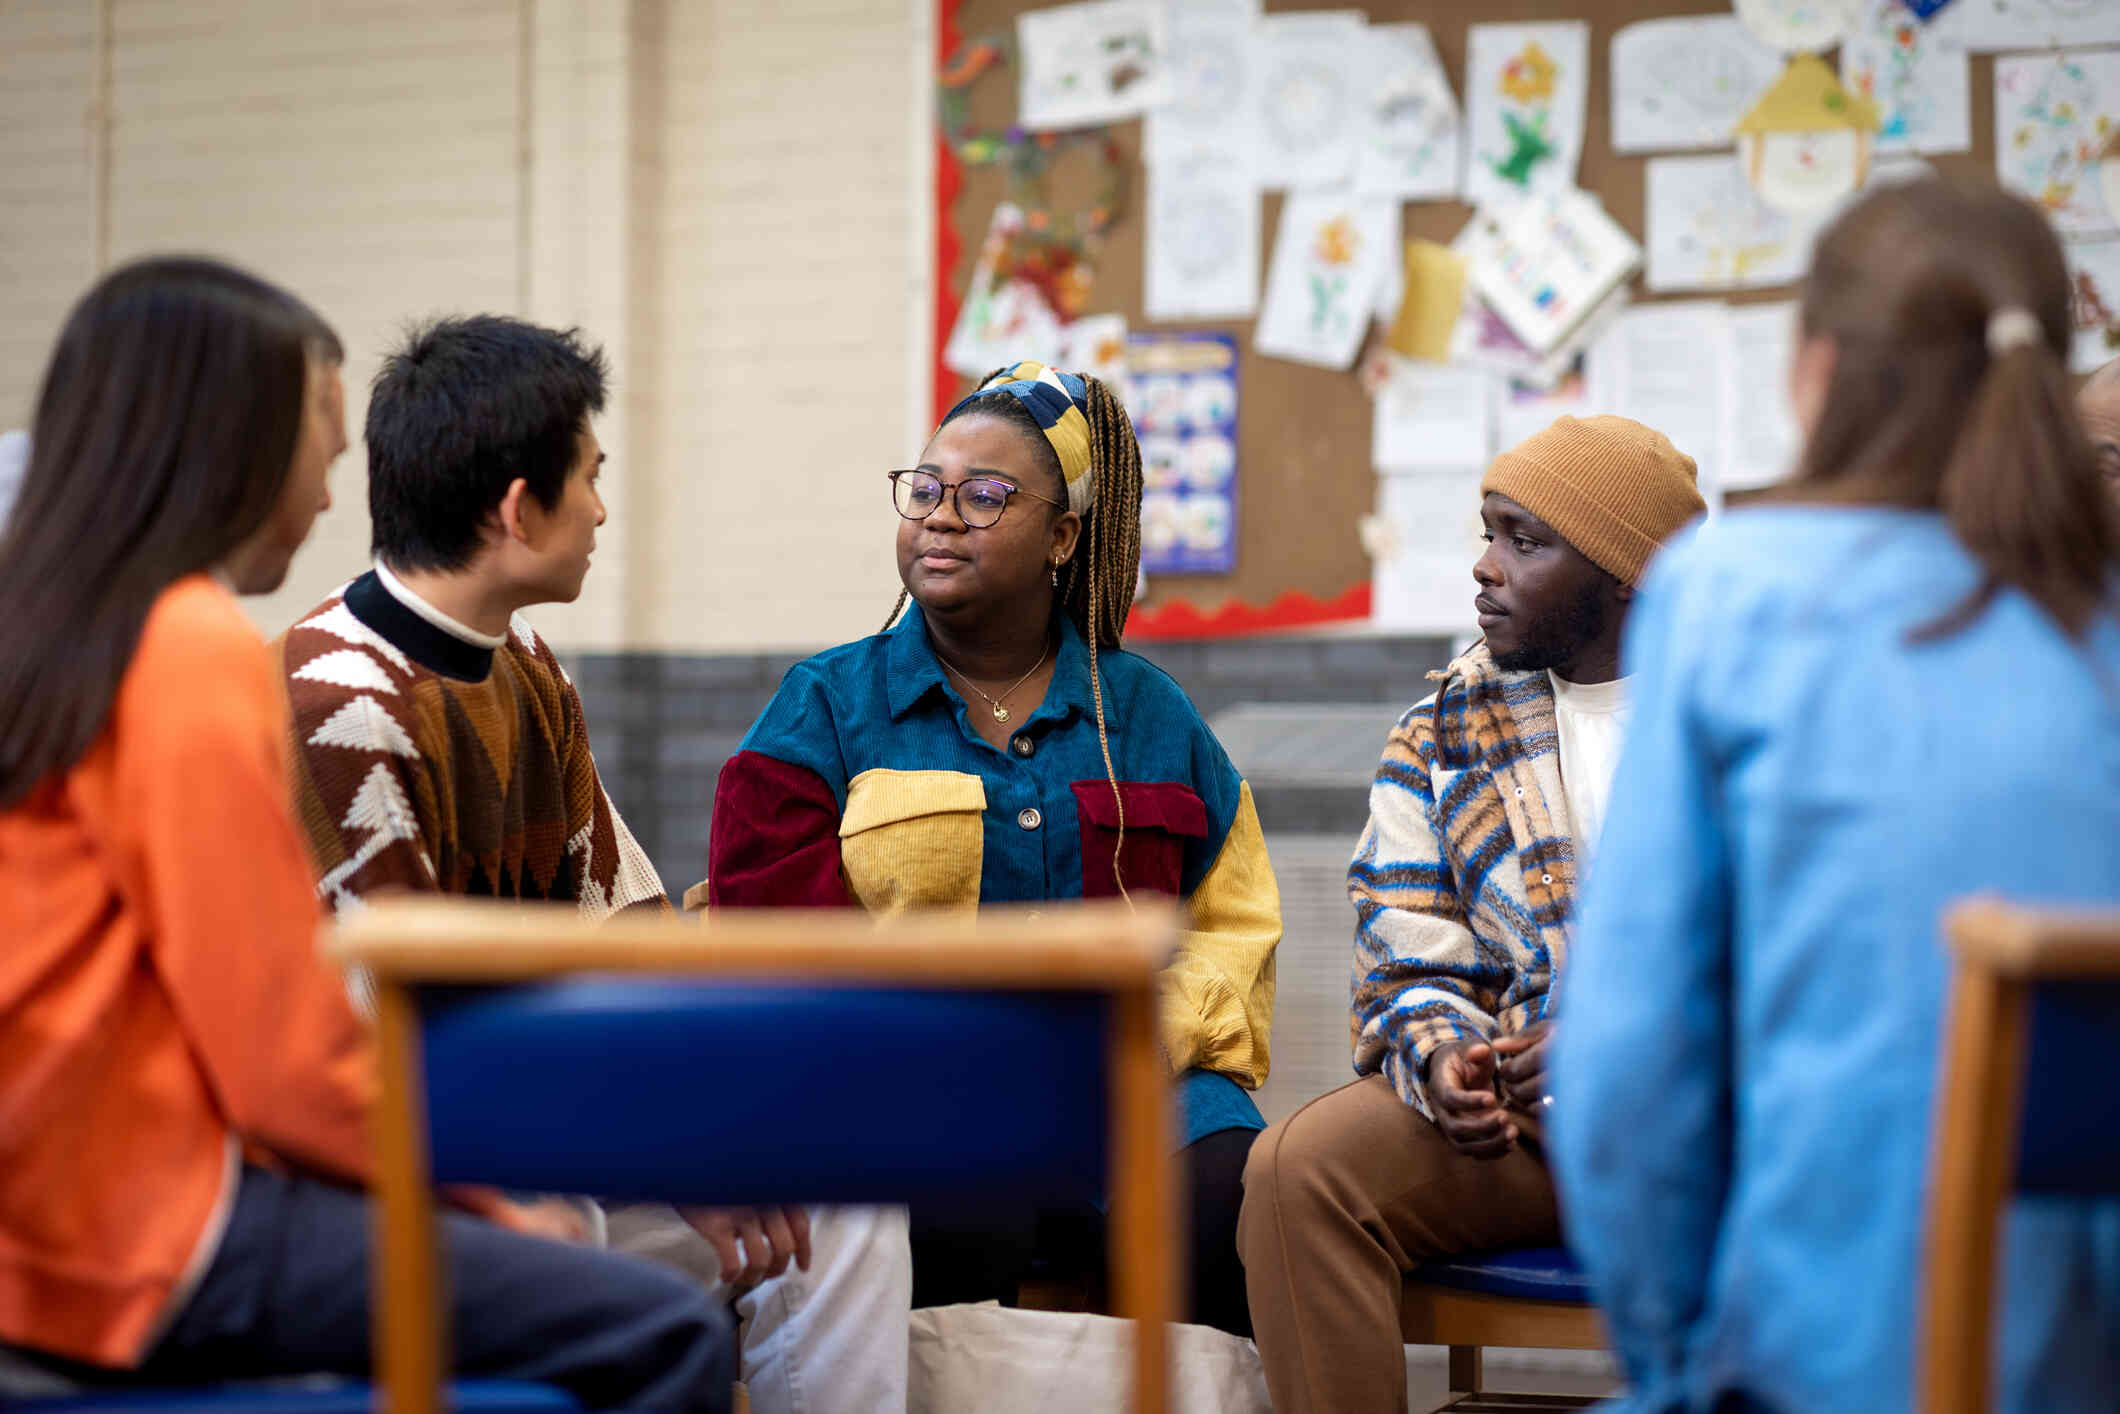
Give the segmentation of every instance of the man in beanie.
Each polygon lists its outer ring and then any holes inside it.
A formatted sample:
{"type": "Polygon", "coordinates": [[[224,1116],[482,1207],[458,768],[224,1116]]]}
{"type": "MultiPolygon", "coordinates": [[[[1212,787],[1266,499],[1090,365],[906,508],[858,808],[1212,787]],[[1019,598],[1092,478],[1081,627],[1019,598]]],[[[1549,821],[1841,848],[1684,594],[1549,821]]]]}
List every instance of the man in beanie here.
{"type": "Polygon", "coordinates": [[[1391,732],[1371,793],[1371,814],[1348,874],[1357,916],[1351,1028],[1358,1079],[1270,1127],[1251,1151],[1239,1235],[1251,1311],[1274,1408],[1282,1414],[1406,1409],[1400,1310],[1404,1274],[1425,1260],[1467,1251],[1559,1241],[1555,1196],[1539,1142],[1554,986],[1567,954],[1577,884],[1597,834],[1626,719],[1626,680],[1620,676],[1621,629],[1638,580],[1658,545],[1703,510],[1694,463],[1660,434],[1626,418],[1564,418],[1495,460],[1480,484],[1488,548],[1473,568],[1483,638],[1438,675],[1440,690],[1410,710],[1391,732]]]}

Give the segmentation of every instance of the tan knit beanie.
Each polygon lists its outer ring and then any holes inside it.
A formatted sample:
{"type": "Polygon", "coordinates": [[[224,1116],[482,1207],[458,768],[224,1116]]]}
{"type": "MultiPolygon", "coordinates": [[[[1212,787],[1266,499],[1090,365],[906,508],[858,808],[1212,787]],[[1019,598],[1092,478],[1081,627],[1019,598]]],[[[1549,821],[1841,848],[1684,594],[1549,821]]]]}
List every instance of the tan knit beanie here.
{"type": "Polygon", "coordinates": [[[1697,465],[1660,433],[1626,417],[1601,415],[1584,418],[1561,416],[1545,429],[1493,459],[1481,483],[1481,494],[1500,493],[1544,521],[1587,558],[1628,585],[1636,582],[1658,545],[1706,508],[1696,487],[1697,465]]]}

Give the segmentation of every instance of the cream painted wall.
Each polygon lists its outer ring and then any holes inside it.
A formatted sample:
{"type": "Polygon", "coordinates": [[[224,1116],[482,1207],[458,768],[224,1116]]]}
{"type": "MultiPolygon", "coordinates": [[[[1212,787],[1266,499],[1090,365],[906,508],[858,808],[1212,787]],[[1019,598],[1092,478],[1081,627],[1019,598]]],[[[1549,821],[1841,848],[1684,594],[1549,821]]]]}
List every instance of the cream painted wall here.
{"type": "MultiPolygon", "coordinates": [[[[713,652],[822,645],[873,630],[895,590],[882,470],[907,454],[925,429],[931,0],[8,0],[0,15],[0,427],[24,424],[57,324],[96,271],[141,253],[185,248],[224,255],[291,286],[330,317],[348,342],[348,413],[356,439],[376,361],[405,322],[441,312],[500,311],[582,328],[613,356],[615,396],[601,423],[611,513],[582,602],[532,614],[562,645],[713,652]]],[[[334,473],[335,500],[283,591],[252,603],[261,626],[273,632],[366,562],[364,471],[357,445],[334,473]]]]}

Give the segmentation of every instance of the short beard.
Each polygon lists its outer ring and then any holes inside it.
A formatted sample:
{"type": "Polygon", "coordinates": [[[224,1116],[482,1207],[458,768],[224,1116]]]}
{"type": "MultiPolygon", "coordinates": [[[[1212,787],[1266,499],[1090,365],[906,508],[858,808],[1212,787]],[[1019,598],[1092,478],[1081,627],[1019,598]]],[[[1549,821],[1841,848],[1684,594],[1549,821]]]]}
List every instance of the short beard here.
{"type": "Polygon", "coordinates": [[[1509,653],[1494,655],[1495,666],[1506,671],[1529,671],[1550,670],[1574,660],[1583,649],[1603,633],[1607,622],[1607,606],[1603,594],[1587,594],[1569,604],[1565,609],[1548,613],[1528,621],[1519,646],[1509,653]]]}

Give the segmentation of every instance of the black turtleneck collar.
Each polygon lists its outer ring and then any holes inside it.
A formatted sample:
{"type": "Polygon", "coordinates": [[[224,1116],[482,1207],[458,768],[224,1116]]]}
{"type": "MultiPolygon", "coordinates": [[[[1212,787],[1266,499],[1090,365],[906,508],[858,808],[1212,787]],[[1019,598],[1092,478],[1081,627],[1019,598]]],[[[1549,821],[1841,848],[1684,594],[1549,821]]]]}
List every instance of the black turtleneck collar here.
{"type": "Polygon", "coordinates": [[[400,602],[380,580],[373,569],[353,581],[344,593],[344,602],[357,619],[378,633],[416,663],[445,677],[472,683],[484,681],[491,673],[494,650],[466,641],[434,625],[400,602]]]}

